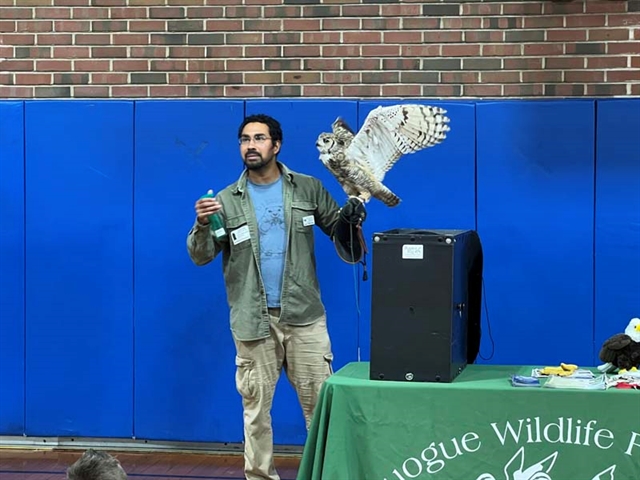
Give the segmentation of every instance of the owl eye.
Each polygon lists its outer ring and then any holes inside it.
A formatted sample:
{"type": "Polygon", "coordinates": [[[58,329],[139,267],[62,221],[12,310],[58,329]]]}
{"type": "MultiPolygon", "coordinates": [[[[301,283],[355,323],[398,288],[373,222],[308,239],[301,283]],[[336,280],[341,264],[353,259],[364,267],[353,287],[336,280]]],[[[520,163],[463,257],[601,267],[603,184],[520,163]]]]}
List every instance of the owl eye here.
{"type": "Polygon", "coordinates": [[[324,140],[323,138],[323,143],[327,143],[328,141],[329,140],[325,138],[324,140]]]}

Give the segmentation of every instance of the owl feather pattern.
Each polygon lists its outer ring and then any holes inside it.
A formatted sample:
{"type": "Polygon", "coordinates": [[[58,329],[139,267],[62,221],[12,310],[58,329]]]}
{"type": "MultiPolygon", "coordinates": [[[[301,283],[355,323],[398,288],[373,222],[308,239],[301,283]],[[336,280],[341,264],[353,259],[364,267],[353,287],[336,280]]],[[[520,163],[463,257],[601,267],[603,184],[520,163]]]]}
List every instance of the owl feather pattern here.
{"type": "Polygon", "coordinates": [[[386,174],[401,157],[441,143],[445,138],[450,129],[449,119],[444,108],[413,104],[376,107],[368,114],[361,129],[356,134],[340,117],[332,123],[332,133],[321,133],[317,139],[316,146],[320,153],[319,158],[341,185],[347,195],[359,197],[366,202],[375,197],[389,206],[396,206],[401,201],[398,196],[382,183],[386,174]]]}

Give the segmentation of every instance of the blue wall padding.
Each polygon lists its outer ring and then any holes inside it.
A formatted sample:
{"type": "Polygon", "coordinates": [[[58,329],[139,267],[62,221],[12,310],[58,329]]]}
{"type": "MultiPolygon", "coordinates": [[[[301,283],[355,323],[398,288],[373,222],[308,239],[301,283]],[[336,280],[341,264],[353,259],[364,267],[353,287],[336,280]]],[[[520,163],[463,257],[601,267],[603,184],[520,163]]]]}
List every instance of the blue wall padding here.
{"type": "Polygon", "coordinates": [[[597,111],[596,170],[595,291],[595,314],[596,324],[594,354],[596,358],[603,342],[611,335],[622,332],[631,318],[640,316],[640,99],[624,100],[599,101],[597,111]]]}
{"type": "Polygon", "coordinates": [[[42,101],[26,103],[26,338],[26,433],[31,435],[130,437],[133,430],[133,207],[133,101],[42,101]]]}
{"type": "MultiPolygon", "coordinates": [[[[450,132],[442,144],[402,157],[385,176],[383,183],[401,198],[401,203],[395,207],[388,207],[376,199],[367,204],[368,218],[364,227],[364,231],[369,251],[372,251],[372,236],[376,232],[399,228],[414,228],[437,229],[451,228],[462,229],[475,229],[475,103],[426,101],[423,104],[442,107],[450,118],[450,132]]],[[[362,359],[369,360],[370,352],[371,281],[361,283],[360,348],[362,359]]],[[[359,106],[358,128],[362,125],[370,111],[380,105],[389,105],[401,102],[389,100],[383,102],[375,101],[362,101],[359,106]]],[[[369,275],[376,275],[369,265],[369,275]]]]}
{"type": "Polygon", "coordinates": [[[591,345],[593,341],[593,255],[595,101],[506,101],[477,104],[477,223],[485,254],[485,282],[488,316],[483,319],[484,331],[489,320],[495,342],[495,353],[491,363],[539,363],[557,365],[561,362],[583,365],[592,364],[591,345]]]}
{"type": "Polygon", "coordinates": [[[0,434],[21,435],[24,431],[24,235],[24,102],[0,102],[0,434]]]}
{"type": "Polygon", "coordinates": [[[200,268],[191,262],[186,247],[187,235],[195,219],[194,203],[211,188],[216,192],[239,177],[242,169],[235,132],[243,117],[244,103],[240,101],[190,101],[186,102],[146,101],[137,103],[135,119],[135,251],[135,432],[137,438],[190,441],[237,442],[242,441],[242,417],[240,397],[235,390],[235,351],[229,328],[229,313],[222,273],[222,257],[200,268]]]}
{"type": "MultiPolygon", "coordinates": [[[[280,158],[292,169],[318,177],[341,205],[347,196],[319,159],[314,141],[340,115],[356,129],[374,107],[409,100],[240,99],[230,100],[0,101],[0,435],[111,437],[172,441],[241,442],[243,438],[241,400],[235,388],[234,346],[231,337],[221,258],[202,268],[191,263],[186,250],[186,236],[194,221],[194,202],[209,189],[217,191],[236,180],[243,169],[236,133],[245,113],[267,112],[282,122],[285,138],[280,158]]],[[[631,317],[640,315],[640,99],[605,100],[475,101],[420,101],[447,108],[452,128],[445,143],[402,159],[383,180],[403,201],[393,209],[376,200],[369,203],[364,232],[369,250],[374,232],[398,228],[478,228],[484,251],[483,335],[479,363],[555,365],[565,362],[586,366],[598,364],[597,353],[604,339],[622,330],[631,317]]],[[[337,369],[352,361],[370,359],[371,255],[368,282],[362,282],[362,269],[340,261],[330,240],[316,229],[317,264],[337,369]]],[[[307,435],[296,395],[284,378],[278,384],[273,412],[275,443],[302,445],[307,435]]]]}
{"type": "MultiPolygon", "coordinates": [[[[312,175],[321,180],[338,204],[343,205],[347,197],[333,177],[319,159],[319,153],[315,146],[319,132],[330,132],[332,122],[339,116],[353,126],[357,121],[357,102],[337,100],[301,101],[247,100],[246,114],[263,113],[271,115],[281,122],[284,134],[282,150],[279,158],[292,170],[312,175]]],[[[358,329],[356,310],[356,300],[352,267],[339,259],[331,241],[317,228],[315,232],[316,243],[317,267],[322,296],[327,312],[328,329],[331,336],[335,370],[357,359],[358,329]]],[[[276,442],[286,444],[303,444],[306,434],[302,413],[298,405],[294,391],[283,376],[279,383],[273,409],[274,437],[276,442]]]]}

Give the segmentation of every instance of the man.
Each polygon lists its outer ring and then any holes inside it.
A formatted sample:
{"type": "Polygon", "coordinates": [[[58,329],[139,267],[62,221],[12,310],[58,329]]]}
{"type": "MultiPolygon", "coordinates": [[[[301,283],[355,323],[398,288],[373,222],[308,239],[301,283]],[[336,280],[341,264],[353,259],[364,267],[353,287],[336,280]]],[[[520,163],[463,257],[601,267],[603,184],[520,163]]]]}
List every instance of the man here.
{"type": "Polygon", "coordinates": [[[127,475],[121,466],[118,460],[105,452],[89,449],[71,466],[67,469],[67,480],[127,480],[127,475]]]}
{"type": "Polygon", "coordinates": [[[265,115],[252,115],[243,120],[238,133],[241,155],[245,167],[238,180],[218,193],[217,198],[202,198],[195,203],[196,221],[188,235],[187,244],[189,255],[196,265],[206,265],[222,252],[223,272],[230,311],[230,325],[236,349],[236,387],[244,403],[245,479],[280,479],[273,465],[273,438],[270,414],[275,387],[283,367],[298,396],[308,430],[322,384],[332,372],[333,355],[316,273],[313,229],[315,225],[332,238],[342,259],[355,263],[363,254],[359,226],[367,215],[361,200],[350,198],[342,210],[317,178],[291,171],[277,159],[283,138],[279,121],[265,115]],[[221,239],[215,237],[209,225],[209,216],[220,212],[223,216],[227,235],[221,239]]]}

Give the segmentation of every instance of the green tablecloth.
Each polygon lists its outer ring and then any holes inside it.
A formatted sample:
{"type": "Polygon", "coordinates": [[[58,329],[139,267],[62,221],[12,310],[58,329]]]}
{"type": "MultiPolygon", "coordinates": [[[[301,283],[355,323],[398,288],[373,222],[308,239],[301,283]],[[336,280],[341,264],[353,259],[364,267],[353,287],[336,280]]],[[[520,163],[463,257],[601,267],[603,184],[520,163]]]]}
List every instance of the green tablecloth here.
{"type": "Polygon", "coordinates": [[[409,479],[476,480],[640,480],[640,391],[614,389],[595,391],[511,387],[509,380],[511,373],[530,375],[532,367],[469,365],[452,384],[368,381],[369,363],[360,362],[347,365],[325,382],[304,451],[297,480],[405,480],[409,479]]]}

